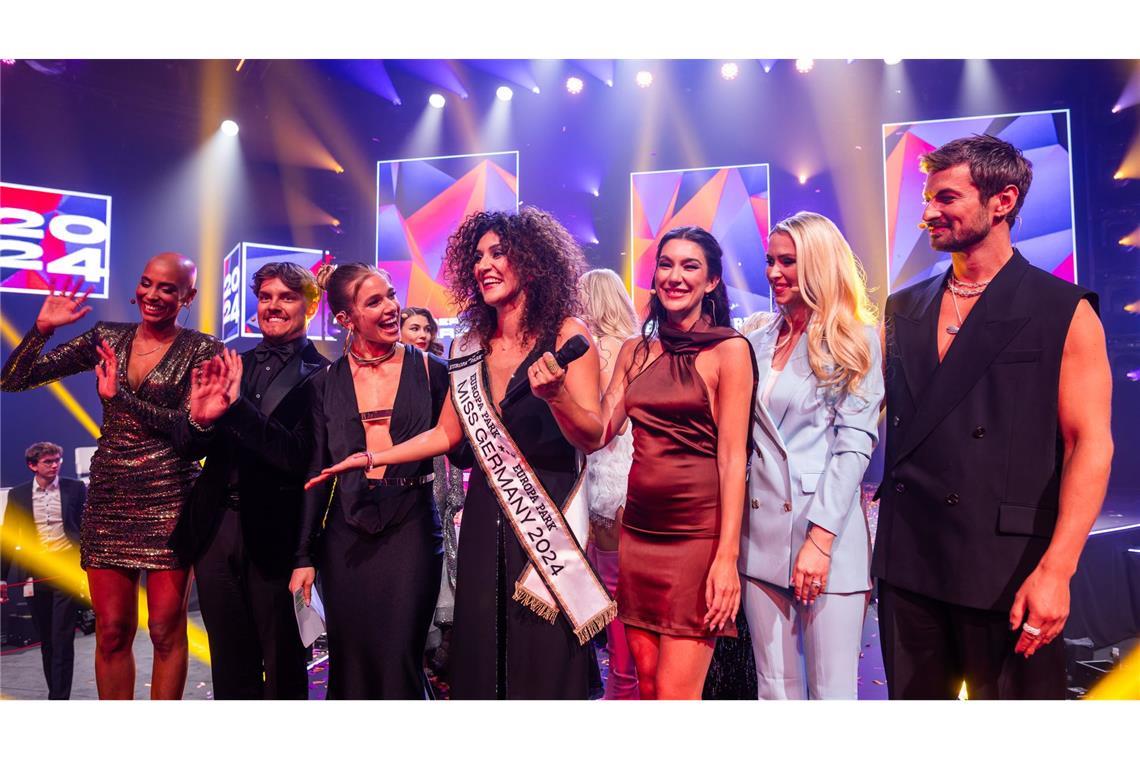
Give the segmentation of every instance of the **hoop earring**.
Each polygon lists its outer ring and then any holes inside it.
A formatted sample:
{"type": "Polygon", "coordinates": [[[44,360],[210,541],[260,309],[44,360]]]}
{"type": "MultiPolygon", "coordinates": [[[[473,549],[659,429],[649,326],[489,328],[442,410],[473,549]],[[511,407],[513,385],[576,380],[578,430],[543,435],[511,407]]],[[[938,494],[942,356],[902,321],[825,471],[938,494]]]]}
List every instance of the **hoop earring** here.
{"type": "Polygon", "coordinates": [[[714,299],[711,294],[706,294],[705,299],[709,302],[711,314],[712,322],[713,326],[717,326],[716,311],[716,303],[714,299]]]}
{"type": "Polygon", "coordinates": [[[351,326],[346,329],[345,338],[344,344],[342,352],[347,355],[351,349],[353,338],[353,331],[351,326]]]}

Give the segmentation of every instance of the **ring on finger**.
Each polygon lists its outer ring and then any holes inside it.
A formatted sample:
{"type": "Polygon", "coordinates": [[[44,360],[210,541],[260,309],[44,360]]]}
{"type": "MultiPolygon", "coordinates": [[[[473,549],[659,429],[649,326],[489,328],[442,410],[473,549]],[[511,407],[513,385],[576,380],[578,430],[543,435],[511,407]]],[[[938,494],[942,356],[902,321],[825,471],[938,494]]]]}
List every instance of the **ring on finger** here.
{"type": "Polygon", "coordinates": [[[1025,634],[1031,637],[1036,638],[1041,635],[1041,629],[1033,626],[1025,622],[1022,627],[1025,634]]]}
{"type": "Polygon", "coordinates": [[[558,368],[558,364],[556,360],[552,358],[545,359],[546,368],[551,372],[555,372],[558,368]]]}

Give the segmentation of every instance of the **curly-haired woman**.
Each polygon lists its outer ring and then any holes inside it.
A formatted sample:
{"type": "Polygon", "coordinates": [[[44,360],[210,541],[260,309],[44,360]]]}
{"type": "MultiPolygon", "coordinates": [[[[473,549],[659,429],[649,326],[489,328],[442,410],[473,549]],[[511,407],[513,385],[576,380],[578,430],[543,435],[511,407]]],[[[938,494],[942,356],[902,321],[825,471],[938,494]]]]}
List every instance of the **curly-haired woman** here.
{"type": "Polygon", "coordinates": [[[452,343],[452,395],[435,428],[383,452],[361,452],[322,472],[312,483],[341,471],[434,457],[458,445],[467,434],[480,467],[473,469],[464,508],[463,535],[459,548],[451,682],[452,698],[523,699],[586,698],[594,661],[588,639],[614,617],[614,604],[583,556],[584,530],[575,538],[569,524],[578,521],[579,453],[600,437],[599,360],[585,323],[575,317],[583,256],[576,242],[552,216],[536,209],[523,207],[517,215],[484,211],[470,216],[449,240],[446,267],[452,296],[461,307],[460,322],[469,332],[452,343]],[[561,368],[553,353],[577,335],[589,347],[578,360],[561,368]]]}

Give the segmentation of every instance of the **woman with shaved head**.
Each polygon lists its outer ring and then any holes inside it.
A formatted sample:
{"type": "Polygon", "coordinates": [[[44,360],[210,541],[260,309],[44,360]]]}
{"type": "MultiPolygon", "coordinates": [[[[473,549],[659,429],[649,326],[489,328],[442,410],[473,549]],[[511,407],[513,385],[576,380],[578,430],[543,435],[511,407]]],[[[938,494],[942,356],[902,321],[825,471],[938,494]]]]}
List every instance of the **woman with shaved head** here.
{"type": "Polygon", "coordinates": [[[137,598],[142,571],[147,573],[148,626],[154,649],[151,698],[176,699],[182,696],[187,672],[186,608],[191,576],[190,562],[170,549],[170,537],[199,469],[198,463],[176,453],[170,436],[176,422],[187,414],[192,368],[221,350],[217,339],[178,325],[177,318],[195,297],[196,268],[192,261],[176,253],[162,253],[150,259],[140,276],[131,303],[137,305],[141,319],[136,323],[97,322],[91,330],[40,356],[54,330],[76,322],[91,311],[81,281],[50,291],[32,328],[9,357],[0,376],[0,391],[32,389],[93,368],[103,408],[101,436],[91,463],[90,489],[81,527],[81,559],[88,578],[96,620],[96,680],[100,699],[130,698],[134,695],[135,668],[131,645],[138,625],[137,598]]]}

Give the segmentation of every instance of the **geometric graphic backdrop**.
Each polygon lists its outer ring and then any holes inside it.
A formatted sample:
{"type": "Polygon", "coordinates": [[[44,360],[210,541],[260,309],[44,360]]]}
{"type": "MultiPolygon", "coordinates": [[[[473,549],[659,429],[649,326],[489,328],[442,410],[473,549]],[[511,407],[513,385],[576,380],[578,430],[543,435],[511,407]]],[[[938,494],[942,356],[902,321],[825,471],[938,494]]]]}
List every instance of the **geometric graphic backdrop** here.
{"type": "Polygon", "coordinates": [[[919,157],[954,139],[975,134],[994,135],[1018,147],[1032,164],[1033,180],[1011,232],[1014,246],[1033,264],[1069,282],[1076,282],[1075,238],[1073,226],[1072,176],[1068,109],[890,124],[883,125],[886,225],[888,240],[888,291],[893,292],[944,271],[950,262],[949,254],[932,250],[927,233],[918,228],[924,208],[923,189],[926,177],[919,169],[919,157]]]}
{"type": "Polygon", "coordinates": [[[109,274],[111,196],[6,183],[0,183],[0,291],[43,294],[54,288],[63,288],[83,277],[83,290],[90,290],[89,298],[109,298],[109,274]]]}
{"type": "Polygon", "coordinates": [[[770,217],[769,170],[768,163],[734,166],[631,173],[631,255],[628,285],[638,314],[643,315],[648,302],[656,264],[655,256],[658,242],[669,230],[682,226],[697,225],[708,231],[717,239],[723,250],[723,274],[734,319],[741,319],[756,311],[770,309],[770,289],[765,274],[770,217]]]}
{"type": "Polygon", "coordinates": [[[445,327],[451,325],[456,312],[446,293],[442,268],[448,238],[470,214],[480,211],[516,212],[518,207],[518,151],[384,161],[377,164],[377,204],[376,263],[391,274],[401,305],[427,307],[445,327]]]}

